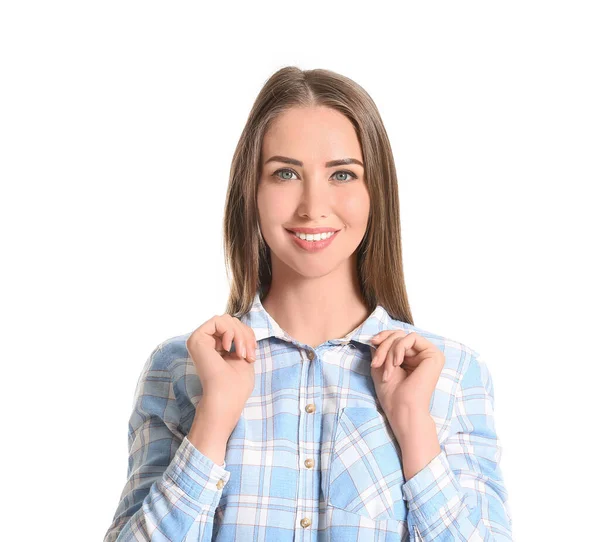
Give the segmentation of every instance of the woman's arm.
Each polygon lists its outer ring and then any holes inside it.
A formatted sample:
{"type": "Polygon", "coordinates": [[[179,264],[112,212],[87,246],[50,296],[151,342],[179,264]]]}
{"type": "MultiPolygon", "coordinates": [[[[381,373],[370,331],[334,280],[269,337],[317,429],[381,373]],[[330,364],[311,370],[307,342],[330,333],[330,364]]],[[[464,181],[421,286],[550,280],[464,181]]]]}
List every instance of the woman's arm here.
{"type": "Polygon", "coordinates": [[[186,436],[182,436],[178,429],[181,415],[175,398],[172,379],[169,368],[173,359],[179,355],[173,349],[157,347],[148,359],[139,379],[135,395],[134,406],[129,422],[129,453],[127,479],[113,521],[105,535],[104,542],[139,540],[165,540],[176,541],[195,540],[210,541],[212,537],[214,514],[222,493],[223,486],[229,479],[230,474],[225,468],[225,463],[219,465],[199,451],[186,436]]]}
{"type": "Polygon", "coordinates": [[[421,415],[413,419],[389,420],[402,452],[403,464],[408,466],[403,494],[409,508],[408,522],[410,531],[417,540],[430,541],[481,540],[512,541],[512,521],[507,494],[500,466],[502,447],[495,429],[494,414],[494,390],[490,372],[486,364],[473,355],[456,393],[450,436],[439,445],[433,418],[426,419],[421,415]]]}

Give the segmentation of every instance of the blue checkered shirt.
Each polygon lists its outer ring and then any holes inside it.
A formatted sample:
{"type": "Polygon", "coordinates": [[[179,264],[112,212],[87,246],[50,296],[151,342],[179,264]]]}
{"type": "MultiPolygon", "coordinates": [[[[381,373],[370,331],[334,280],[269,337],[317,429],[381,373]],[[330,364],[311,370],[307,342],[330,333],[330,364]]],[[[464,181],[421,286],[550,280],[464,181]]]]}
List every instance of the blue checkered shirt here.
{"type": "Polygon", "coordinates": [[[512,541],[512,519],[500,464],[502,449],[494,424],[494,390],[490,371],[477,352],[462,344],[392,318],[380,304],[361,325],[341,339],[329,340],[315,348],[292,339],[264,309],[257,292],[251,310],[239,319],[253,329],[258,346],[255,365],[256,385],[228,441],[224,465],[218,465],[193,446],[187,437],[202,389],[186,347],[187,334],[170,338],[157,346],[146,361],[138,381],[128,431],[129,453],[127,479],[104,542],[140,540],[165,541],[303,541],[512,541]],[[417,332],[443,350],[446,362],[430,403],[430,413],[436,425],[441,452],[407,481],[403,475],[401,450],[376,397],[370,363],[375,347],[368,342],[377,332],[390,329],[417,332]]]}

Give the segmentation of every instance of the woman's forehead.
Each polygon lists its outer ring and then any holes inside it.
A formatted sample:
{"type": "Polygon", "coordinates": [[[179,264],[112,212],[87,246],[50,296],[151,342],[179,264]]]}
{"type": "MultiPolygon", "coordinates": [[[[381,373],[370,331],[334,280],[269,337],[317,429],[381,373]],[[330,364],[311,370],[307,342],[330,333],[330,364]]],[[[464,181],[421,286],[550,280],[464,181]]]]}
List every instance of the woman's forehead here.
{"type": "Polygon", "coordinates": [[[295,108],[284,112],[275,119],[264,136],[262,148],[262,162],[264,163],[274,155],[282,155],[315,165],[324,165],[327,161],[350,157],[363,161],[361,148],[352,123],[342,114],[329,108],[310,109],[302,108],[295,108]]]}

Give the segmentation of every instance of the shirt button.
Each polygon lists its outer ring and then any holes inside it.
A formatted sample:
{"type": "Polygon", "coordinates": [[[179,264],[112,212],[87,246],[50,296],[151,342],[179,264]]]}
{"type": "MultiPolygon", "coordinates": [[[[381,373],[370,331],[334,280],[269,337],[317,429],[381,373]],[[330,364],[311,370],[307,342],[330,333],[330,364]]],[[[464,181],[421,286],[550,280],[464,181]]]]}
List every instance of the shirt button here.
{"type": "Polygon", "coordinates": [[[314,358],[314,352],[312,351],[308,351],[308,355],[307,353],[309,360],[311,360],[311,362],[314,358]]]}
{"type": "Polygon", "coordinates": [[[304,463],[307,468],[312,468],[314,465],[314,460],[309,458],[310,459],[306,459],[304,463]]]}
{"type": "Polygon", "coordinates": [[[305,410],[308,413],[312,413],[314,412],[316,408],[314,404],[311,403],[311,404],[306,405],[305,410]]]}
{"type": "Polygon", "coordinates": [[[311,524],[311,523],[310,519],[305,517],[305,518],[302,519],[301,522],[300,521],[302,527],[305,528],[309,527],[311,524]]]}
{"type": "Polygon", "coordinates": [[[218,489],[222,489],[225,484],[225,483],[222,479],[218,481],[216,485],[218,489]]]}

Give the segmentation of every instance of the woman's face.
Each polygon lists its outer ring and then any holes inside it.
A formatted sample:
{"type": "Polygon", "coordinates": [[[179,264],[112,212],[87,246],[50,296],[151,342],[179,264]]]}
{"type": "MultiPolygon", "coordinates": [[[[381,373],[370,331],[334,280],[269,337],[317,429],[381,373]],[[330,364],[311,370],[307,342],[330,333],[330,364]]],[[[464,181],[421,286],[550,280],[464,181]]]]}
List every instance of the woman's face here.
{"type": "Polygon", "coordinates": [[[301,108],[297,107],[283,113],[273,121],[263,140],[261,159],[262,169],[257,195],[260,228],[271,253],[273,270],[280,265],[278,260],[301,275],[315,277],[327,274],[349,258],[354,253],[364,236],[369,216],[370,200],[365,182],[361,147],[352,124],[344,115],[330,108],[322,107],[301,108]],[[328,247],[315,252],[310,252],[300,248],[287,230],[296,227],[331,227],[339,231],[328,247]],[[360,163],[332,165],[326,162],[353,158],[360,163]],[[298,162],[293,164],[284,162],[282,156],[298,162]]]}

